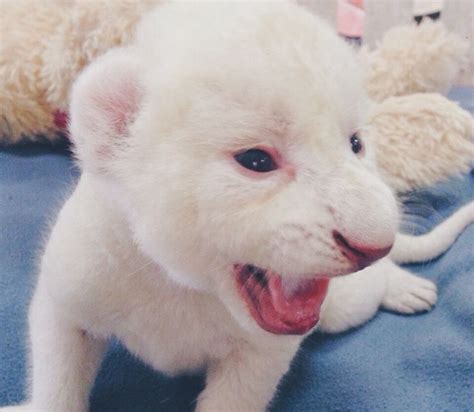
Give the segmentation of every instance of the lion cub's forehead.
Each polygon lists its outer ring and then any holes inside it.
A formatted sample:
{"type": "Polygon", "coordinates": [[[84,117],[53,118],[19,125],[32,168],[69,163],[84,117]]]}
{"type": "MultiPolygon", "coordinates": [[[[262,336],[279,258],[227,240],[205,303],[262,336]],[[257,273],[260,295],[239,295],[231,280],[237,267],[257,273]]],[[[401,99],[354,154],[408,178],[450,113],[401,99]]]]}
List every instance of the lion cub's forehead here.
{"type": "Polygon", "coordinates": [[[201,126],[206,119],[210,127],[233,130],[243,138],[262,131],[285,138],[281,128],[299,130],[300,135],[318,125],[329,128],[328,121],[338,125],[345,134],[358,122],[361,116],[359,103],[362,92],[359,69],[352,51],[333,32],[326,23],[293,4],[281,3],[189,3],[171,4],[159,7],[143,22],[138,32],[136,42],[148,69],[147,82],[154,85],[153,90],[160,105],[173,101],[173,105],[183,111],[190,108],[201,126]]]}

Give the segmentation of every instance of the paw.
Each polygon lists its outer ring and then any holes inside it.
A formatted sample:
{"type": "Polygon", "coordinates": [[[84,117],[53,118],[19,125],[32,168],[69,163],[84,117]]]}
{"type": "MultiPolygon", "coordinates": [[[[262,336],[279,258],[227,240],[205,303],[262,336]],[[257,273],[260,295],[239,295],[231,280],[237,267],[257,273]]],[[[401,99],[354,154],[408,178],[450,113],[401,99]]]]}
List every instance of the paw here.
{"type": "Polygon", "coordinates": [[[431,310],[436,303],[437,299],[437,288],[435,284],[428,280],[411,274],[401,270],[389,275],[389,280],[386,292],[382,304],[385,309],[404,314],[413,314],[419,312],[431,310]]]}

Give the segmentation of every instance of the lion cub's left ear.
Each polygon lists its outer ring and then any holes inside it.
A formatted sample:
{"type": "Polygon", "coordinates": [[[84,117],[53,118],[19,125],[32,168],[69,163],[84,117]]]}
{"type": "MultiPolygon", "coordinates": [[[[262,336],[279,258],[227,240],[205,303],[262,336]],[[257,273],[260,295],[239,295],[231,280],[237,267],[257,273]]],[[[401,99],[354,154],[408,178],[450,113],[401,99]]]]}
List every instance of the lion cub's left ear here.
{"type": "Polygon", "coordinates": [[[105,54],[84,70],[74,85],[72,91],[70,108],[70,129],[71,139],[74,143],[76,156],[80,160],[82,168],[87,171],[100,172],[107,170],[107,163],[119,157],[121,152],[126,149],[130,135],[130,126],[136,118],[139,111],[143,96],[143,89],[139,81],[140,67],[138,60],[129,49],[123,48],[113,50],[105,54]]]}

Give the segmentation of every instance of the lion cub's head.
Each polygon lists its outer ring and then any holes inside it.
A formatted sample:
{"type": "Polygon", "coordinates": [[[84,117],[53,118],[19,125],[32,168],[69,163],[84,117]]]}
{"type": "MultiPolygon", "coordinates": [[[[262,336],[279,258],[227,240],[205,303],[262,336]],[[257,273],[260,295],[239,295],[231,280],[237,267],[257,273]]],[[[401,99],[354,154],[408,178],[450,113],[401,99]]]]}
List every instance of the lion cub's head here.
{"type": "Polygon", "coordinates": [[[361,76],[352,51],[323,22],[295,5],[280,3],[253,4],[231,3],[191,3],[162,5],[142,21],[134,45],[109,52],[86,70],[74,86],[71,108],[71,132],[83,170],[106,183],[105,196],[112,196],[129,218],[132,234],[144,252],[158,262],[174,280],[186,286],[215,292],[244,328],[261,328],[276,334],[303,334],[316,324],[329,277],[356,271],[389,252],[397,225],[396,203],[390,191],[376,176],[370,148],[365,145],[363,132],[366,99],[362,89],[361,76]]]}

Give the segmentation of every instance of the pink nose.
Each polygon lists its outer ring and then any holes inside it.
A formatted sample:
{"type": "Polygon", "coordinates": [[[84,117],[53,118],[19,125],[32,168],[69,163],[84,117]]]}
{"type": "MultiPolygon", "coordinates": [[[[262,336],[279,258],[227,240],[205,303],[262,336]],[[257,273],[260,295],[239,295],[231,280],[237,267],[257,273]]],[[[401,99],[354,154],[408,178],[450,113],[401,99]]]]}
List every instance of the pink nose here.
{"type": "Polygon", "coordinates": [[[387,255],[390,251],[393,245],[382,248],[376,248],[350,244],[348,240],[343,235],[337,231],[333,231],[333,237],[342,254],[358,267],[358,271],[368,266],[377,260],[387,255]]]}

